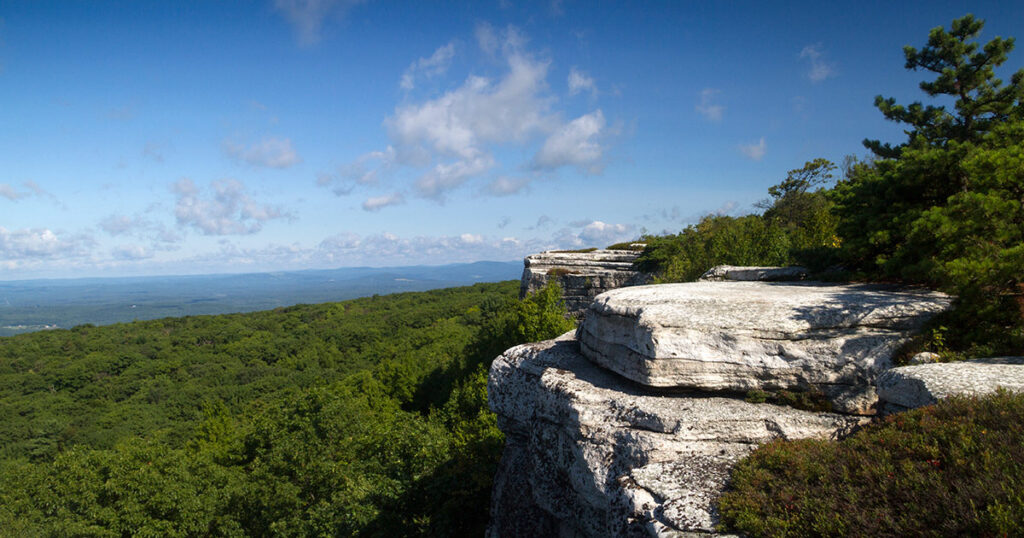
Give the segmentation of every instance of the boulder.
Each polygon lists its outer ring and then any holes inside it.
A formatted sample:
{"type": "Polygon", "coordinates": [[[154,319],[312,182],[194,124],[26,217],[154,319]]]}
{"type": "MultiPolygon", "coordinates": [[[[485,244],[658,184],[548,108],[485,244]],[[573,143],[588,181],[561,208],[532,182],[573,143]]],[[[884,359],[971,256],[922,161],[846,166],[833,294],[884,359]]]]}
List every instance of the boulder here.
{"type": "Polygon", "coordinates": [[[621,287],[649,283],[650,276],[635,269],[632,264],[642,252],[627,250],[595,250],[588,252],[569,252],[549,251],[528,256],[524,261],[524,269],[521,281],[520,298],[541,289],[552,279],[556,279],[562,288],[567,310],[575,316],[580,315],[600,293],[621,287]]]}
{"type": "Polygon", "coordinates": [[[1018,392],[1024,391],[1024,357],[995,357],[948,363],[923,364],[894,368],[881,374],[876,382],[879,399],[886,405],[888,411],[897,411],[934,404],[940,399],[955,395],[982,395],[994,392],[999,387],[1018,392]]]}
{"type": "Polygon", "coordinates": [[[636,384],[597,366],[582,356],[571,332],[559,339],[511,348],[493,362],[488,383],[489,402],[506,437],[506,445],[495,480],[488,536],[569,536],[578,537],[635,536],[687,536],[691,533],[712,533],[719,517],[713,504],[724,487],[731,466],[759,445],[774,438],[839,438],[866,420],[861,417],[812,412],[697,393],[668,393],[636,384]]]}
{"type": "Polygon", "coordinates": [[[806,268],[797,266],[781,267],[763,267],[719,265],[708,270],[698,279],[702,281],[793,281],[805,279],[808,272],[806,268]]]}
{"type": "Polygon", "coordinates": [[[941,293],[879,285],[848,284],[842,285],[807,282],[778,283],[762,282],[697,282],[616,289],[598,296],[586,314],[578,332],[582,353],[593,362],[645,386],[708,391],[791,390],[820,390],[830,399],[835,409],[848,413],[873,414],[876,401],[873,384],[879,373],[892,367],[892,354],[930,317],[948,308],[952,298],[941,293]]]}

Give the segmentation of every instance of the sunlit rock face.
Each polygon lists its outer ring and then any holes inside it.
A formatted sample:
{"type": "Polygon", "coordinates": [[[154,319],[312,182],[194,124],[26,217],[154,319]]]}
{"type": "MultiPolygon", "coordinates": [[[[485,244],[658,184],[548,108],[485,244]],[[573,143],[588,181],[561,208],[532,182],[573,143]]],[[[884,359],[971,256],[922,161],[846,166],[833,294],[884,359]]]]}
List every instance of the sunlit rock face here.
{"type": "Polygon", "coordinates": [[[488,388],[489,401],[506,436],[506,446],[494,485],[489,537],[546,536],[673,536],[683,532],[712,533],[719,518],[713,503],[723,489],[731,466],[761,443],[776,438],[837,438],[865,420],[861,417],[805,411],[701,393],[668,393],[636,384],[591,362],[580,353],[572,332],[559,339],[511,348],[492,364],[488,388]]]}
{"type": "Polygon", "coordinates": [[[626,286],[644,284],[650,281],[649,275],[639,272],[632,265],[639,255],[640,251],[618,250],[596,250],[589,252],[566,252],[550,251],[532,255],[525,258],[520,291],[521,298],[542,288],[551,280],[555,278],[562,288],[567,309],[572,315],[578,316],[587,309],[596,296],[606,291],[626,286]]]}
{"type": "Polygon", "coordinates": [[[721,281],[621,288],[599,295],[588,309],[578,330],[554,340],[514,347],[493,361],[488,384],[489,402],[506,437],[506,447],[494,482],[489,537],[543,536],[586,537],[627,536],[690,536],[714,534],[718,520],[716,505],[733,464],[769,439],[842,438],[876,411],[875,381],[892,366],[892,353],[931,316],[949,307],[950,297],[938,293],[881,286],[824,284],[804,282],[721,281]],[[743,399],[750,389],[816,389],[824,392],[837,412],[811,412],[743,399]]]}
{"type": "Polygon", "coordinates": [[[992,393],[1000,388],[1011,391],[1024,392],[1024,357],[993,357],[949,363],[930,363],[894,368],[882,374],[877,381],[877,388],[880,399],[890,412],[931,405],[941,399],[955,395],[967,395],[980,396],[992,393]]]}
{"type": "Polygon", "coordinates": [[[837,411],[870,415],[877,400],[873,383],[880,373],[892,367],[892,354],[930,318],[949,307],[952,298],[941,293],[873,285],[841,285],[806,282],[697,282],[623,288],[598,296],[581,323],[579,338],[582,354],[599,365],[645,386],[709,391],[790,390],[822,390],[837,411]]]}

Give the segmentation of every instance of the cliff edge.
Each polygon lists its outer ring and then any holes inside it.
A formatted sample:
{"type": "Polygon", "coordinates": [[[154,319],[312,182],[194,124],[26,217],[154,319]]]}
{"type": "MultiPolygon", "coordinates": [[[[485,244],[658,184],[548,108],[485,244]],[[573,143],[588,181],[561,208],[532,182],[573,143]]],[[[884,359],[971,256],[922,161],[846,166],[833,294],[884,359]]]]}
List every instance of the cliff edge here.
{"type": "Polygon", "coordinates": [[[488,384],[489,403],[506,435],[506,445],[494,485],[489,536],[693,536],[714,534],[718,516],[715,506],[733,464],[761,444],[775,438],[841,438],[866,420],[876,407],[875,378],[891,367],[892,352],[931,316],[949,306],[950,297],[937,293],[877,286],[758,282],[699,283],[629,287],[602,294],[590,308],[580,329],[554,340],[514,347],[493,361],[488,384]],[[822,390],[838,412],[814,412],[744,400],[746,389],[822,390]]]}

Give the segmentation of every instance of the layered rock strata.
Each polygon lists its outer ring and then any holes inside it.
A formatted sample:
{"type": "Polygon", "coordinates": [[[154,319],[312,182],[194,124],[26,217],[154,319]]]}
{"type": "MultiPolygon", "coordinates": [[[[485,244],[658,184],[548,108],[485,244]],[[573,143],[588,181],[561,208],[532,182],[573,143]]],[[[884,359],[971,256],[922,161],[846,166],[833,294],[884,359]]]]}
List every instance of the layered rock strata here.
{"type": "Polygon", "coordinates": [[[903,290],[879,285],[835,285],[819,283],[700,282],[626,288],[607,292],[596,299],[579,328],[580,351],[593,362],[641,384],[656,387],[707,391],[796,390],[820,389],[840,412],[870,414],[877,399],[873,385],[879,373],[892,367],[892,355],[927,319],[949,307],[952,298],[937,292],[903,290]]]}
{"type": "Polygon", "coordinates": [[[934,404],[939,400],[954,395],[982,395],[994,392],[999,388],[1017,392],[1024,392],[1024,357],[996,357],[949,363],[932,363],[894,368],[881,374],[877,381],[877,391],[880,399],[886,406],[886,410],[892,412],[934,404]]]}
{"type": "Polygon", "coordinates": [[[713,504],[724,486],[731,465],[762,443],[775,438],[835,438],[843,435],[865,419],[860,417],[810,412],[706,394],[670,394],[633,383],[592,363],[580,353],[578,343],[571,332],[560,339],[512,348],[492,363],[488,388],[489,401],[506,436],[506,445],[495,481],[488,537],[554,536],[573,537],[642,536],[685,536],[712,533],[719,518],[713,504]]]}
{"type": "Polygon", "coordinates": [[[597,250],[589,252],[566,252],[550,251],[525,257],[520,292],[521,298],[542,288],[552,279],[556,279],[562,288],[567,310],[575,316],[579,316],[590,304],[596,296],[611,289],[648,283],[651,277],[634,269],[633,264],[639,255],[640,251],[618,250],[597,250]]]}

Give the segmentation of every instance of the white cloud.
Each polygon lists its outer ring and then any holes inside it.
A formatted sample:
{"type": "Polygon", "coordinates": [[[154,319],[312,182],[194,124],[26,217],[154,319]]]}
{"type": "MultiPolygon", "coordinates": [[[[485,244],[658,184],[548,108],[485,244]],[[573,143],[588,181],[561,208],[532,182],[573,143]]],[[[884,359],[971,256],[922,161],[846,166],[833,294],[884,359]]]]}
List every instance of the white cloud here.
{"type": "MultiPolygon", "coordinates": [[[[416,168],[419,175],[406,192],[443,202],[448,194],[473,180],[489,179],[479,192],[492,195],[504,195],[518,192],[538,176],[564,166],[575,166],[585,173],[600,173],[605,150],[601,138],[607,135],[604,114],[598,110],[567,122],[560,111],[552,109],[557,100],[550,91],[547,79],[552,62],[525,52],[526,38],[513,27],[498,31],[486,24],[476,26],[476,39],[484,52],[501,56],[505,69],[498,78],[471,74],[458,86],[432,98],[419,102],[400,104],[384,122],[390,141],[387,158],[374,167],[368,166],[366,155],[348,166],[353,177],[336,186],[336,192],[346,194],[360,184],[375,184],[380,171],[391,167],[416,168]],[[532,162],[502,162],[517,154],[526,154],[535,152],[532,162]],[[520,172],[531,169],[534,177],[522,178],[520,172]]],[[[411,65],[404,87],[414,87],[420,70],[445,67],[450,53],[445,46],[411,65]]],[[[596,91],[592,78],[574,69],[569,80],[575,91],[596,91]]],[[[325,186],[336,183],[322,177],[317,183],[325,186]]]]}
{"type": "Polygon", "coordinates": [[[377,211],[385,207],[401,204],[405,202],[404,196],[401,193],[395,192],[394,193],[377,197],[372,197],[363,202],[362,206],[365,211],[377,211]]]}
{"type": "Polygon", "coordinates": [[[148,227],[150,223],[141,217],[132,217],[121,215],[111,215],[101,220],[99,225],[102,230],[113,236],[121,235],[130,233],[140,228],[148,227]]]}
{"type": "Polygon", "coordinates": [[[177,196],[175,215],[179,225],[195,227],[205,235],[239,235],[256,233],[261,230],[264,222],[275,219],[289,217],[277,207],[258,203],[247,196],[243,183],[232,179],[218,180],[211,183],[213,197],[203,199],[200,195],[200,191],[193,181],[184,177],[173,185],[172,190],[177,196]]]}
{"type": "Polygon", "coordinates": [[[115,247],[111,251],[111,255],[118,260],[139,260],[151,258],[153,257],[153,252],[145,247],[140,245],[123,245],[115,247]]]}
{"type": "Polygon", "coordinates": [[[715,96],[720,93],[720,89],[706,88],[701,91],[699,103],[695,107],[696,111],[707,118],[712,121],[721,121],[725,106],[713,102],[715,96]]]}
{"type": "Polygon", "coordinates": [[[470,233],[464,233],[457,236],[428,236],[402,237],[388,232],[366,236],[346,233],[327,238],[320,242],[311,256],[324,265],[388,265],[437,264],[439,259],[448,263],[467,262],[483,260],[511,260],[551,247],[552,243],[536,240],[522,240],[512,237],[491,237],[470,233]]]}
{"type": "Polygon", "coordinates": [[[484,174],[497,164],[490,150],[493,145],[512,143],[524,143],[537,134],[549,131],[557,124],[557,119],[549,113],[551,99],[543,95],[549,62],[534,59],[518,51],[519,38],[510,29],[502,49],[508,52],[507,59],[508,71],[497,83],[485,77],[471,76],[458,88],[421,104],[400,107],[386,122],[399,163],[418,165],[435,161],[433,168],[419,179],[415,186],[419,195],[441,199],[446,192],[457,187],[470,178],[484,174]]]}
{"type": "Polygon", "coordinates": [[[600,109],[594,112],[575,119],[556,130],[545,142],[534,158],[533,165],[537,168],[551,169],[567,165],[577,166],[582,173],[599,173],[601,169],[602,146],[595,139],[600,136],[605,125],[605,119],[600,109]]]}
{"type": "Polygon", "coordinates": [[[497,196],[505,196],[515,194],[520,192],[529,185],[531,179],[527,177],[518,177],[500,176],[489,183],[486,188],[487,193],[497,196]]]}
{"type": "Polygon", "coordinates": [[[558,248],[602,247],[635,238],[635,229],[633,225],[607,223],[597,220],[586,222],[573,222],[573,227],[582,228],[575,232],[569,228],[564,228],[557,233],[554,239],[558,248]]]}
{"type": "Polygon", "coordinates": [[[269,137],[247,147],[230,141],[225,141],[222,146],[226,154],[233,158],[254,166],[258,166],[274,168],[287,168],[299,162],[300,158],[292,146],[291,140],[287,138],[282,139],[269,137]]]}
{"type": "Polygon", "coordinates": [[[49,229],[31,229],[9,230],[0,225],[0,259],[4,259],[6,268],[17,268],[34,261],[84,257],[88,254],[90,247],[94,245],[94,241],[91,236],[82,234],[76,235],[69,235],[53,231],[49,229]]]}
{"type": "Polygon", "coordinates": [[[757,143],[753,144],[745,144],[739,146],[740,151],[748,158],[757,161],[761,160],[764,156],[766,152],[766,145],[765,138],[761,137],[757,143]]]}
{"type": "Polygon", "coordinates": [[[455,53],[455,48],[454,41],[437,49],[430,57],[422,58],[410,65],[403,74],[400,83],[400,87],[404,90],[412,90],[415,86],[415,79],[418,77],[431,78],[439,76],[445,73],[450,65],[455,53]]]}
{"type": "Polygon", "coordinates": [[[808,70],[807,76],[811,81],[817,83],[834,76],[836,74],[833,66],[825,61],[821,49],[821,44],[806,45],[802,50],[799,56],[802,59],[809,59],[811,66],[810,72],[808,70]]]}
{"type": "Polygon", "coordinates": [[[584,91],[588,91],[593,95],[597,95],[598,91],[593,78],[580,71],[575,67],[571,67],[568,79],[568,83],[569,95],[575,95],[584,91]]]}
{"type": "Polygon", "coordinates": [[[320,40],[323,23],[330,15],[341,17],[353,6],[363,3],[364,0],[275,0],[274,5],[288,20],[293,26],[301,45],[312,45],[320,40]]]}
{"type": "Polygon", "coordinates": [[[489,155],[481,155],[470,159],[460,160],[450,163],[439,163],[429,172],[420,177],[415,183],[415,187],[422,196],[442,199],[446,192],[457,187],[470,178],[484,173],[495,165],[494,159],[489,155]]]}

